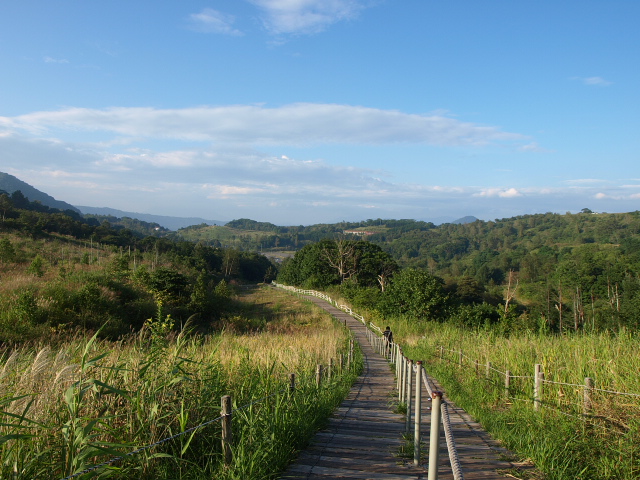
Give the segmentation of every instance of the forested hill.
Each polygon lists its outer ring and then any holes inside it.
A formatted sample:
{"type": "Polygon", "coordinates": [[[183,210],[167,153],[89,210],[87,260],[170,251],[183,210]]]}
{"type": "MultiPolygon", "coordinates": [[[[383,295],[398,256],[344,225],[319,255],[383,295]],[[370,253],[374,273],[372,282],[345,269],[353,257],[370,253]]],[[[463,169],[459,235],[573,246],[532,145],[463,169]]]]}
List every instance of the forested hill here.
{"type": "Polygon", "coordinates": [[[613,248],[626,254],[636,252],[640,227],[640,211],[615,214],[593,213],[587,209],[578,214],[560,214],[550,213],[526,215],[492,221],[477,220],[470,223],[450,223],[437,226],[432,223],[412,220],[372,220],[303,226],[278,227],[272,224],[243,219],[230,222],[224,227],[197,226],[179,230],[175,235],[186,240],[220,243],[244,250],[285,250],[296,251],[309,244],[325,239],[347,238],[364,239],[379,245],[393,256],[400,265],[427,269],[444,277],[470,275],[484,282],[500,283],[509,270],[524,270],[525,274],[535,278],[548,273],[549,259],[564,257],[574,251],[586,250],[582,246],[593,245],[590,250],[613,248]]]}
{"type": "Polygon", "coordinates": [[[65,210],[70,210],[79,213],[79,210],[75,207],[63,201],[57,200],[51,196],[37,189],[13,176],[3,172],[0,172],[0,191],[3,191],[10,195],[18,191],[31,202],[39,202],[43,205],[64,211],[65,210]]]}
{"type": "Polygon", "coordinates": [[[392,231],[379,233],[369,236],[370,241],[381,244],[403,265],[428,268],[444,275],[458,276],[464,274],[479,275],[481,280],[500,282],[503,274],[510,270],[522,270],[531,277],[536,277],[545,272],[545,259],[565,257],[575,251],[615,250],[628,254],[634,253],[640,249],[640,211],[618,214],[596,214],[587,211],[583,213],[560,215],[551,213],[521,216],[493,221],[478,221],[466,224],[447,224],[425,231],[412,231],[400,234],[392,231]]]}
{"type": "MultiPolygon", "coordinates": [[[[390,287],[404,285],[403,289],[384,295],[382,303],[371,293],[354,293],[351,300],[366,299],[363,304],[377,304],[380,310],[427,304],[434,298],[445,298],[445,292],[456,306],[453,311],[444,299],[441,303],[440,318],[431,313],[430,319],[451,320],[475,326],[499,322],[501,331],[549,329],[554,331],[575,330],[583,328],[617,330],[623,327],[640,329],[640,211],[617,214],[593,213],[586,209],[577,214],[539,214],[489,221],[477,221],[466,224],[448,224],[409,229],[411,222],[395,228],[380,220],[367,227],[345,226],[346,236],[332,240],[337,246],[312,250],[313,245],[304,248],[291,264],[283,267],[283,281],[291,279],[303,286],[325,287],[326,279],[317,275],[295,276],[310,264],[323,265],[327,272],[333,272],[332,265],[340,264],[330,256],[331,251],[349,252],[349,242],[366,238],[367,242],[382,248],[403,270],[390,278],[390,287]],[[443,291],[436,288],[430,278],[440,279],[443,291]],[[409,296],[401,297],[420,283],[425,284],[409,296]],[[392,303],[402,297],[400,304],[392,303]]],[[[342,256],[342,265],[351,261],[355,266],[353,277],[358,279],[360,260],[368,258],[363,255],[342,256]]],[[[353,288],[333,276],[330,284],[350,287],[342,292],[348,296],[353,288]]],[[[374,267],[380,269],[383,264],[376,261],[374,267]]]]}

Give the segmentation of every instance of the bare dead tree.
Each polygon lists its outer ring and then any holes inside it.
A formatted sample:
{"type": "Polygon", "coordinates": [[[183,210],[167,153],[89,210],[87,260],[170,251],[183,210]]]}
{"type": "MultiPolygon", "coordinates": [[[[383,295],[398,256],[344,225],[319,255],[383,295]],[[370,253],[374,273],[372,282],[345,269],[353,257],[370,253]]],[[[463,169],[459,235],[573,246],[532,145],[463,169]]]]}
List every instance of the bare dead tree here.
{"type": "Polygon", "coordinates": [[[505,306],[504,311],[507,315],[509,306],[516,293],[518,287],[519,281],[517,274],[512,270],[509,271],[507,290],[505,297],[505,306]],[[512,290],[512,284],[515,279],[515,285],[512,290]]]}
{"type": "Polygon", "coordinates": [[[339,239],[335,241],[335,251],[325,246],[323,249],[323,253],[329,264],[329,265],[337,270],[341,280],[341,283],[350,278],[357,272],[357,249],[354,242],[344,239],[339,239]]]}
{"type": "Polygon", "coordinates": [[[580,286],[576,287],[576,292],[573,299],[574,326],[574,330],[578,331],[580,325],[584,324],[584,309],[582,299],[581,291],[580,286]]]}
{"type": "Polygon", "coordinates": [[[390,276],[393,274],[396,269],[396,266],[394,262],[383,261],[380,266],[379,271],[377,278],[379,284],[382,292],[384,292],[390,276]]]}
{"type": "Polygon", "coordinates": [[[562,287],[559,283],[558,288],[558,301],[555,305],[555,308],[558,310],[559,314],[559,329],[561,335],[563,331],[563,315],[562,317],[563,309],[563,302],[562,287]]]}

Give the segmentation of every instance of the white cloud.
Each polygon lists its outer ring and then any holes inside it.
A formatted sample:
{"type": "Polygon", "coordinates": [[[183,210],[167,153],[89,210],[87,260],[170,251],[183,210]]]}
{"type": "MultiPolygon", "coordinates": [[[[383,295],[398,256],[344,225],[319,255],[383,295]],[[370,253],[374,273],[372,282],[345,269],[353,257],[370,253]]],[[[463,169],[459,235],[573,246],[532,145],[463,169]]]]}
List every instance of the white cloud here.
{"type": "Polygon", "coordinates": [[[608,81],[601,77],[597,76],[591,77],[572,77],[573,80],[577,80],[588,86],[594,86],[603,87],[612,85],[612,82],[608,81]]]}
{"type": "Polygon", "coordinates": [[[568,185],[574,185],[578,186],[582,185],[589,186],[603,184],[605,184],[609,182],[607,180],[599,179],[592,179],[586,178],[588,179],[576,179],[566,180],[564,183],[568,185]]]}
{"type": "Polygon", "coordinates": [[[235,36],[240,36],[244,34],[234,27],[235,17],[210,8],[204,8],[200,13],[190,14],[188,20],[189,26],[192,30],[205,33],[211,33],[235,36]]]}
{"type": "Polygon", "coordinates": [[[264,24],[268,31],[274,34],[314,34],[322,31],[332,24],[340,21],[354,18],[365,6],[362,1],[352,0],[248,0],[264,11],[264,24]]]}
{"type": "Polygon", "coordinates": [[[456,146],[477,146],[500,142],[519,141],[526,139],[524,135],[505,132],[496,127],[463,122],[446,116],[409,114],[394,110],[383,110],[358,106],[327,104],[296,103],[275,108],[251,105],[240,105],[175,109],[132,108],[118,107],[103,109],[69,108],[57,111],[41,111],[14,117],[0,117],[0,124],[41,135],[49,130],[104,131],[126,136],[262,145],[364,144],[371,145],[409,143],[456,146]]]}
{"type": "Polygon", "coordinates": [[[70,62],[66,59],[58,59],[47,56],[46,55],[43,59],[43,61],[46,63],[61,64],[67,64],[70,62]]]}
{"type": "Polygon", "coordinates": [[[2,170],[13,175],[62,200],[78,205],[107,206],[129,211],[220,219],[247,217],[282,224],[304,224],[376,217],[429,219],[450,216],[452,220],[468,214],[487,219],[508,217],[519,214],[549,211],[577,211],[595,200],[612,210],[631,211],[636,209],[640,195],[628,179],[603,183],[588,178],[553,186],[491,186],[442,185],[417,178],[410,184],[396,181],[389,172],[330,163],[321,159],[295,158],[301,153],[281,152],[268,154],[246,146],[159,149],[123,147],[121,152],[113,152],[61,140],[42,140],[8,133],[0,137],[0,149],[3,153],[2,170]]]}
{"type": "Polygon", "coordinates": [[[482,197],[489,197],[510,198],[519,197],[523,195],[522,193],[515,188],[510,188],[506,189],[504,188],[495,187],[491,188],[485,188],[472,195],[482,197]]]}

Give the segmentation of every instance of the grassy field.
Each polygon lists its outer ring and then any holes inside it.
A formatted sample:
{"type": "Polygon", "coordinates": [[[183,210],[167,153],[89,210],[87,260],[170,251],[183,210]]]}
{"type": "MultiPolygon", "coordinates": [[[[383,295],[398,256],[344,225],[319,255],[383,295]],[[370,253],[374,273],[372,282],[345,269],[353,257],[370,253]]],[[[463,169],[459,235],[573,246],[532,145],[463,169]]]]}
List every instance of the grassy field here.
{"type": "Polygon", "coordinates": [[[326,314],[299,299],[266,286],[242,291],[237,299],[246,307],[235,321],[262,324],[262,333],[234,334],[229,330],[206,336],[191,335],[187,328],[178,333],[170,328],[170,318],[152,320],[141,332],[115,342],[84,338],[71,338],[54,348],[43,343],[4,352],[0,370],[2,422],[0,428],[1,479],[63,478],[103,461],[161,441],[206,422],[212,423],[75,478],[260,479],[274,478],[347,393],[360,361],[350,370],[335,373],[318,388],[314,374],[317,363],[326,365],[348,349],[349,333],[326,314]],[[233,463],[223,465],[218,417],[222,395],[232,395],[234,407],[233,463]],[[289,373],[297,374],[297,390],[291,394],[288,389],[289,373]]]}
{"type": "Polygon", "coordinates": [[[418,324],[407,319],[390,320],[396,339],[410,358],[425,361],[427,372],[437,378],[451,399],[479,420],[487,430],[523,459],[531,459],[549,480],[590,479],[632,480],[640,477],[640,377],[640,360],[637,354],[638,338],[623,331],[619,335],[525,336],[504,338],[483,330],[476,331],[462,330],[446,324],[426,323],[418,324]],[[545,376],[539,411],[533,409],[533,377],[535,364],[541,364],[545,376]],[[584,377],[594,378],[595,388],[591,395],[591,409],[584,415],[584,377]],[[508,396],[504,387],[504,373],[508,369],[512,377],[508,396]],[[486,376],[486,362],[491,362],[490,376],[486,376]],[[460,366],[460,351],[464,360],[460,366]],[[476,374],[476,359],[480,365],[476,374]]]}

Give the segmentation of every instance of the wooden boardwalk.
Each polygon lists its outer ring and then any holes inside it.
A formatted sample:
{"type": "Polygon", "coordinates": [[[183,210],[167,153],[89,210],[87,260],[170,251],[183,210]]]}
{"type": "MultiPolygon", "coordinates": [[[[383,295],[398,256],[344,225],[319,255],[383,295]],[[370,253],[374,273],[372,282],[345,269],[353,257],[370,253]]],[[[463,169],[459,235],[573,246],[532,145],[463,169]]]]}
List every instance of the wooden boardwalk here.
{"type": "MultiPolygon", "coordinates": [[[[412,445],[408,456],[400,455],[404,444],[405,416],[392,411],[397,397],[394,373],[386,359],[376,353],[366,339],[366,328],[362,323],[324,301],[314,297],[306,297],[311,301],[327,311],[350,328],[361,346],[365,359],[364,370],[343,402],[330,419],[327,427],[316,435],[309,446],[280,478],[290,480],[325,480],[332,479],[355,480],[396,480],[427,479],[428,458],[428,440],[430,425],[430,402],[423,402],[422,426],[423,454],[420,465],[414,466],[412,445]]],[[[513,471],[518,467],[509,461],[510,453],[501,447],[465,412],[444,397],[448,404],[451,423],[465,480],[514,478],[513,471]]],[[[453,479],[445,442],[442,433],[438,479],[453,479]]]]}

